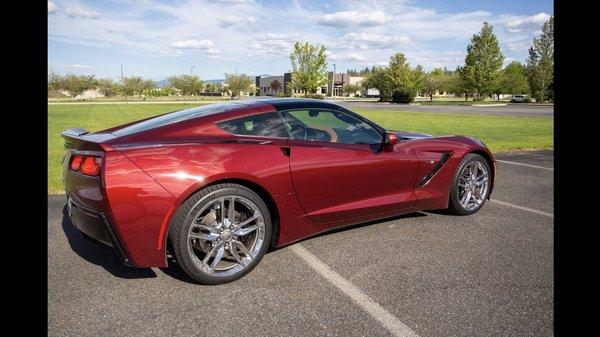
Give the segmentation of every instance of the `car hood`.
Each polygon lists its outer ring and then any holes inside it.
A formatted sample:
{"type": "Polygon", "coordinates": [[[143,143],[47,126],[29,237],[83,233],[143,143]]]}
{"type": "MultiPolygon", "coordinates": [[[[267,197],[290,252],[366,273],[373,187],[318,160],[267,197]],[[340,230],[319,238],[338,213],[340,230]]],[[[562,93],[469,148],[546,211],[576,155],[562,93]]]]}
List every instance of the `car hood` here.
{"type": "Polygon", "coordinates": [[[399,139],[406,140],[430,138],[434,136],[427,134],[415,133],[403,131],[389,131],[395,133],[399,139]]]}

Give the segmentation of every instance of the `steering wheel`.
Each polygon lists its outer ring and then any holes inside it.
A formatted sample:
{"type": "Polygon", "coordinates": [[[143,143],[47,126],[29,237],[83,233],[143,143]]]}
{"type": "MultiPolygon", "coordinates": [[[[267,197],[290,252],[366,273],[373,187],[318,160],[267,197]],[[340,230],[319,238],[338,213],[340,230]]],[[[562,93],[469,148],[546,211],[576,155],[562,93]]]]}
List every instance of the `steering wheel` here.
{"type": "Polygon", "coordinates": [[[307,129],[304,125],[300,124],[295,124],[292,128],[291,126],[290,132],[292,136],[293,139],[301,139],[306,140],[307,134],[307,129]]]}

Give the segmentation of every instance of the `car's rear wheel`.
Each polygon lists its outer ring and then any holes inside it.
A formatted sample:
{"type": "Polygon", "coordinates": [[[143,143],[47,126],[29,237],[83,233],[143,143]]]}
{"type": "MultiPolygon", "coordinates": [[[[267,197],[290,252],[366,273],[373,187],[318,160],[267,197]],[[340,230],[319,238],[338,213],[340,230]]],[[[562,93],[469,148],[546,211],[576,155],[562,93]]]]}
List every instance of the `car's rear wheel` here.
{"type": "Polygon", "coordinates": [[[252,270],[264,256],[271,238],[271,218],[266,204],[255,192],[239,184],[224,183],[211,186],[199,191],[181,205],[172,221],[170,232],[170,238],[176,260],[183,270],[197,281],[207,284],[217,284],[229,282],[238,279],[252,270]]]}
{"type": "Polygon", "coordinates": [[[490,167],[487,161],[481,156],[477,154],[468,154],[461,160],[453,177],[450,193],[449,209],[457,214],[464,215],[472,214],[478,211],[484,204],[490,192],[490,167]]]}

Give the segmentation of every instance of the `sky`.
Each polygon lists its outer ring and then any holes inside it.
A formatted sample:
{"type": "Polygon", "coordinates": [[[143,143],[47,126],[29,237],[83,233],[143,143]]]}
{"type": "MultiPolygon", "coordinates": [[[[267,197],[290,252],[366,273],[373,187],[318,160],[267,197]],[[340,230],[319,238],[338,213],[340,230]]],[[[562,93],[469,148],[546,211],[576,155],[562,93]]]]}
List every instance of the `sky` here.
{"type": "Polygon", "coordinates": [[[532,39],[541,33],[541,27],[553,12],[553,2],[549,0],[540,1],[496,0],[492,1],[440,0],[331,0],[327,1],[273,0],[113,0],[95,1],[73,0],[48,0],[48,70],[56,73],[95,74],[97,78],[120,78],[122,65],[124,76],[138,76],[158,80],[174,75],[193,73],[206,80],[224,78],[225,73],[267,74],[280,75],[290,70],[289,55],[295,40],[324,45],[327,49],[328,70],[342,71],[386,64],[390,56],[396,52],[404,53],[412,66],[422,65],[427,71],[440,66],[452,69],[463,64],[467,46],[472,36],[480,30],[484,21],[492,23],[507,63],[514,60],[525,62],[532,39]]]}

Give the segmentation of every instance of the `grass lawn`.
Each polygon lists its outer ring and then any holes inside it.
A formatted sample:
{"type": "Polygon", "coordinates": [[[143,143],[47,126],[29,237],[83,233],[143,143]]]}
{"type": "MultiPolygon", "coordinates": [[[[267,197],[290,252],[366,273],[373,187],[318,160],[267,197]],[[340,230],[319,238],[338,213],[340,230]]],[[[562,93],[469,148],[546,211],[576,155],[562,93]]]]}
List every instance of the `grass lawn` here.
{"type": "MultiPolygon", "coordinates": [[[[376,110],[358,109],[355,111],[385,127],[391,129],[426,133],[436,135],[444,135],[459,134],[472,136],[483,140],[493,152],[523,149],[548,149],[553,147],[553,118],[539,117],[521,117],[413,112],[401,112],[386,110],[376,110]]],[[[48,105],[48,192],[62,192],[62,184],[60,180],[61,161],[63,154],[63,140],[60,136],[61,132],[69,128],[82,127],[92,132],[166,112],[197,106],[198,104],[84,104],[71,105],[67,104],[48,105]]]]}

